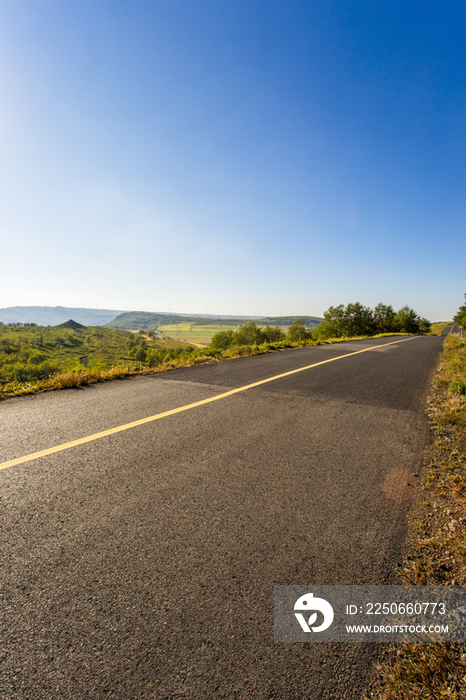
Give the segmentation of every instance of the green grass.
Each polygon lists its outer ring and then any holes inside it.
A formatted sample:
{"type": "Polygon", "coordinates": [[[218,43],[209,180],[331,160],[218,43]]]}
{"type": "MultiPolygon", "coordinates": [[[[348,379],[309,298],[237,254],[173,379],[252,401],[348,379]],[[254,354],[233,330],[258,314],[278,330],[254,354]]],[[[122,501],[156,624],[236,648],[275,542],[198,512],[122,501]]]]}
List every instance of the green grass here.
{"type": "MultiPolygon", "coordinates": [[[[428,400],[428,410],[433,437],[433,442],[426,451],[422,491],[410,514],[410,524],[404,564],[399,583],[411,585],[466,585],[466,451],[466,396],[463,392],[466,382],[466,343],[457,335],[448,335],[445,341],[440,365],[434,377],[428,400]]],[[[367,698],[386,700],[410,699],[415,700],[445,698],[457,699],[466,698],[466,644],[439,643],[421,644],[406,643],[392,647],[390,659],[378,665],[379,677],[367,698]]]]}

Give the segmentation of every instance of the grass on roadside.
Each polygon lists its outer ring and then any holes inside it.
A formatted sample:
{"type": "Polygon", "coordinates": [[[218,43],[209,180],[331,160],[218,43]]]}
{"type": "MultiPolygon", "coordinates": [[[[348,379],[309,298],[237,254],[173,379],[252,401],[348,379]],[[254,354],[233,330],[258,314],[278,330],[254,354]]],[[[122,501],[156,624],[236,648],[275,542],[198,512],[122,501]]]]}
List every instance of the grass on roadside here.
{"type": "MultiPolygon", "coordinates": [[[[466,343],[457,335],[451,335],[446,338],[440,365],[434,377],[428,401],[428,412],[434,441],[426,451],[422,491],[411,512],[404,565],[400,574],[400,583],[410,585],[466,585],[466,343]]],[[[367,698],[382,700],[435,700],[439,698],[466,699],[466,644],[438,643],[428,644],[405,643],[393,646],[389,654],[391,660],[378,664],[379,677],[367,698]]]]}
{"type": "Polygon", "coordinates": [[[430,334],[433,335],[441,336],[443,331],[447,325],[448,326],[451,322],[452,321],[448,321],[444,322],[438,322],[432,323],[431,328],[430,334]]]}

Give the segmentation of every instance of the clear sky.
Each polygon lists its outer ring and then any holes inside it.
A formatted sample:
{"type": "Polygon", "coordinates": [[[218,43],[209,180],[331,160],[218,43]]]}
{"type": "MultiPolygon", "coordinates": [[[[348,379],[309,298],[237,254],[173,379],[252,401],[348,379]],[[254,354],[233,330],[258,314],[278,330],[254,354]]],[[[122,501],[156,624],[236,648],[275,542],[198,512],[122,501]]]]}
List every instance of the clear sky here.
{"type": "Polygon", "coordinates": [[[321,315],[328,306],[357,301],[372,307],[381,301],[398,309],[406,303],[431,320],[448,320],[459,308],[466,290],[466,4],[461,1],[257,0],[0,0],[0,271],[0,307],[36,304],[197,313],[268,315],[302,314],[321,315]]]}

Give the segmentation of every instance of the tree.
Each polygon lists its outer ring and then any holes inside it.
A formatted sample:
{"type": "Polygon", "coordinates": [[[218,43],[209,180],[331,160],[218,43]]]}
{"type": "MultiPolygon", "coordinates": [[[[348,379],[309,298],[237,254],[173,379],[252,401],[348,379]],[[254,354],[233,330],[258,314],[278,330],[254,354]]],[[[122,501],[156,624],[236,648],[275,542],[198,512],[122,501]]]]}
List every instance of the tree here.
{"type": "Polygon", "coordinates": [[[335,338],[342,337],[345,333],[344,323],[345,309],[343,304],[335,307],[331,306],[328,310],[324,312],[324,320],[317,328],[318,337],[328,338],[332,337],[335,338]]]}
{"type": "Polygon", "coordinates": [[[419,320],[419,332],[423,334],[427,334],[430,333],[432,324],[426,318],[422,317],[419,320]]]}
{"type": "Polygon", "coordinates": [[[350,337],[368,335],[372,335],[374,331],[374,318],[371,309],[362,305],[358,302],[348,304],[345,310],[344,317],[344,325],[346,328],[346,334],[350,337]]]}
{"type": "Polygon", "coordinates": [[[375,308],[373,313],[376,330],[380,333],[392,332],[396,330],[396,314],[392,306],[379,303],[375,308]]]}
{"type": "Polygon", "coordinates": [[[324,319],[315,330],[316,336],[323,339],[332,338],[362,336],[372,335],[376,332],[388,332],[403,331],[409,333],[428,333],[432,326],[427,319],[421,318],[407,305],[395,313],[392,306],[380,303],[372,310],[358,302],[348,304],[345,308],[343,304],[333,307],[324,312],[324,319]]]}
{"type": "Polygon", "coordinates": [[[156,366],[159,362],[159,357],[158,359],[157,353],[154,349],[150,349],[147,353],[146,358],[146,362],[147,366],[152,367],[156,366]]]}
{"type": "Polygon", "coordinates": [[[230,330],[221,330],[214,334],[211,340],[210,347],[216,350],[225,350],[229,348],[233,344],[235,335],[233,330],[229,329],[230,330]]]}
{"type": "Polygon", "coordinates": [[[355,337],[353,336],[372,335],[375,329],[374,316],[372,310],[358,302],[350,303],[345,308],[343,304],[335,307],[330,307],[324,314],[324,320],[316,329],[319,337],[324,338],[355,337]]]}
{"type": "Polygon", "coordinates": [[[140,346],[137,350],[135,354],[135,359],[140,362],[146,362],[147,353],[145,349],[144,348],[140,346]]]}
{"type": "Polygon", "coordinates": [[[311,337],[311,335],[306,329],[302,318],[298,318],[288,329],[287,335],[289,340],[293,342],[301,342],[311,337]]]}
{"type": "Polygon", "coordinates": [[[262,333],[265,341],[269,343],[279,342],[285,339],[285,333],[278,327],[271,327],[267,325],[265,329],[262,329],[262,333]]]}
{"type": "Polygon", "coordinates": [[[260,328],[253,322],[249,322],[238,327],[234,334],[234,345],[248,345],[261,344],[264,340],[262,332],[260,328]]]}
{"type": "Polygon", "coordinates": [[[409,333],[419,333],[419,323],[420,319],[413,309],[412,309],[407,306],[405,306],[399,310],[396,315],[396,326],[398,331],[409,333]]]}
{"type": "MultiPolygon", "coordinates": [[[[460,307],[457,313],[453,318],[453,321],[457,323],[463,331],[466,330],[466,303],[464,305],[460,306],[460,307]]],[[[466,293],[464,296],[466,301],[466,293]]]]}

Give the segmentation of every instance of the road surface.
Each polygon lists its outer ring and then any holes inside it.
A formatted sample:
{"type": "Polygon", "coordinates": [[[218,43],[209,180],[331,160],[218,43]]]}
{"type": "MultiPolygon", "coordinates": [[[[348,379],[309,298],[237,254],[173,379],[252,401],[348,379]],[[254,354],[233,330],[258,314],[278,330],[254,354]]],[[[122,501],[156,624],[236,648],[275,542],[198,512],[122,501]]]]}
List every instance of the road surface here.
{"type": "Polygon", "coordinates": [[[274,644],[273,639],[273,585],[322,584],[372,584],[393,582],[405,534],[406,511],[416,488],[427,431],[424,405],[429,379],[436,365],[443,340],[437,336],[368,340],[293,350],[221,362],[83,388],[7,400],[0,404],[1,585],[0,700],[160,700],[166,698],[260,700],[360,698],[381,645],[274,644]],[[99,436],[99,432],[124,426],[122,430],[99,436]],[[53,454],[43,453],[53,446],[61,448],[53,454]]]}
{"type": "Polygon", "coordinates": [[[445,327],[442,332],[442,336],[446,336],[452,333],[460,333],[460,329],[459,324],[455,322],[451,322],[446,326],[445,327]]]}

